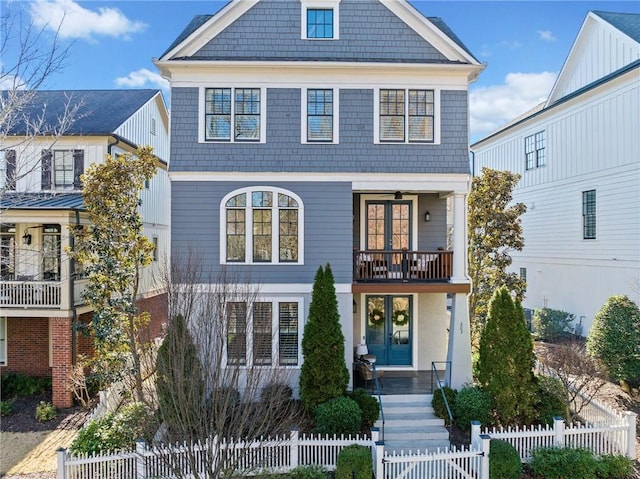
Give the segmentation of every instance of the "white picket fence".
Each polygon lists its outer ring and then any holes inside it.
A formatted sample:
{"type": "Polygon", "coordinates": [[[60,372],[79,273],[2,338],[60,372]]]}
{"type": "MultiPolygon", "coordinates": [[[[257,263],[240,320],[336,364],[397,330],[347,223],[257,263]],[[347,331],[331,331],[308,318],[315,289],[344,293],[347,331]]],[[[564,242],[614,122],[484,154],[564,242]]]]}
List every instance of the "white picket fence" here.
{"type": "Polygon", "coordinates": [[[472,445],[479,446],[482,435],[487,435],[492,439],[502,439],[513,445],[517,450],[523,462],[528,462],[532,455],[533,450],[543,447],[561,447],[584,448],[590,449],[596,455],[610,454],[623,455],[631,459],[636,459],[636,448],[635,444],[636,430],[636,414],[628,411],[616,416],[605,425],[602,420],[596,423],[576,424],[566,427],[563,418],[555,418],[552,426],[535,426],[519,428],[481,429],[480,422],[472,421],[472,445]]]}

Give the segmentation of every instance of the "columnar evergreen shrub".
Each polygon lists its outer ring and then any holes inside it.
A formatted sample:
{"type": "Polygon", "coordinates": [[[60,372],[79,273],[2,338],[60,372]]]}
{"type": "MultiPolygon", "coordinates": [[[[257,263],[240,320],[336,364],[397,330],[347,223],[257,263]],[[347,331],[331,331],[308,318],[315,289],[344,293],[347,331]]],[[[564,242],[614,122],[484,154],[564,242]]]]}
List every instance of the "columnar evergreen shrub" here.
{"type": "Polygon", "coordinates": [[[538,390],[533,371],[535,360],[531,335],[527,329],[523,309],[519,303],[514,303],[507,288],[503,287],[495,292],[490,303],[488,320],[480,340],[478,370],[478,380],[494,400],[496,415],[502,424],[520,423],[529,425],[535,418],[536,394],[538,390]]]}
{"type": "Polygon", "coordinates": [[[573,329],[572,325],[575,315],[564,311],[547,308],[543,308],[534,310],[533,323],[536,334],[541,338],[550,342],[554,342],[570,335],[573,329]]]}
{"type": "Polygon", "coordinates": [[[587,340],[587,349],[590,354],[603,362],[614,379],[620,381],[625,381],[632,385],[640,385],[640,308],[626,296],[619,295],[611,296],[596,315],[587,340]]]}
{"type": "Polygon", "coordinates": [[[522,472],[522,466],[519,454],[515,447],[506,441],[494,439],[490,441],[490,449],[489,456],[490,460],[489,467],[489,477],[492,479],[520,479],[522,472]]]}
{"type": "Polygon", "coordinates": [[[345,393],[349,380],[349,374],[345,363],[344,338],[341,327],[333,275],[329,263],[325,268],[319,267],[314,280],[311,302],[309,308],[309,317],[304,329],[304,333],[302,341],[302,351],[304,359],[301,370],[300,381],[300,396],[303,404],[308,411],[312,411],[319,404],[341,396],[345,393]]]}
{"type": "Polygon", "coordinates": [[[455,422],[462,430],[469,431],[471,428],[471,421],[478,421],[485,427],[493,424],[492,411],[492,399],[490,394],[481,388],[473,386],[468,386],[462,388],[456,397],[453,412],[455,422]]]}
{"type": "Polygon", "coordinates": [[[315,420],[316,424],[315,433],[331,435],[346,434],[357,434],[360,430],[362,423],[362,413],[357,403],[352,399],[345,397],[338,397],[318,405],[315,410],[315,420]]]}
{"type": "Polygon", "coordinates": [[[373,476],[372,452],[367,447],[358,445],[350,445],[340,451],[336,462],[335,479],[371,479],[373,476]]]}

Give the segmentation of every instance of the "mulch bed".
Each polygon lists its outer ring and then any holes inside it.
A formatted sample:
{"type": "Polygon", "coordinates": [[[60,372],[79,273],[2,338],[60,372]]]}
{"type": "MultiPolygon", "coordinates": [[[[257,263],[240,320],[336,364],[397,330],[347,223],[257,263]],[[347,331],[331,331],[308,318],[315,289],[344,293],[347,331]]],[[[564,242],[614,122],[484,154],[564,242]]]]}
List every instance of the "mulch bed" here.
{"type": "Polygon", "coordinates": [[[56,417],[50,421],[40,422],[35,418],[36,408],[41,401],[51,402],[51,392],[46,393],[20,397],[16,398],[13,402],[12,412],[8,415],[1,418],[0,423],[0,431],[5,432],[31,432],[46,431],[58,429],[80,429],[90,415],[90,410],[80,407],[74,407],[66,409],[60,409],[56,410],[56,417]]]}

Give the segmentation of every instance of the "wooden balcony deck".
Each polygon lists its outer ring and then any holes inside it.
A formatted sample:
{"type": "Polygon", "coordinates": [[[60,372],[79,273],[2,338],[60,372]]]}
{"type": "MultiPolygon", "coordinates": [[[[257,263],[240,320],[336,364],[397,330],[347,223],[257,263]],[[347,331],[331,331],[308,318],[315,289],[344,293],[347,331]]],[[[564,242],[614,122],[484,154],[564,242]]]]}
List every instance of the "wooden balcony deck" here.
{"type": "Polygon", "coordinates": [[[447,251],[379,250],[354,250],[354,282],[447,282],[451,279],[452,269],[453,251],[447,251]]]}

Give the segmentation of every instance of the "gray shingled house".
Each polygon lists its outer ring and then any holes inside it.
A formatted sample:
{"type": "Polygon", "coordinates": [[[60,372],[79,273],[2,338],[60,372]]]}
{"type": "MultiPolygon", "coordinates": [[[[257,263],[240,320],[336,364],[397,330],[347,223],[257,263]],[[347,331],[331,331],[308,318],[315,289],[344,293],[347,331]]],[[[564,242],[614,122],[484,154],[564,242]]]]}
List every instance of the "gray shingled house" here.
{"type": "Polygon", "coordinates": [[[171,116],[172,254],[197,249],[206,268],[249,273],[260,295],[245,321],[228,322],[229,334],[243,339],[241,347],[228,347],[227,360],[292,369],[293,388],[303,359],[300,345],[317,267],[330,263],[334,273],[348,366],[352,365],[357,345],[365,343],[379,370],[415,372],[448,366],[451,384],[457,388],[472,378],[467,296],[471,287],[466,271],[466,200],[470,185],[468,142],[468,86],[484,68],[441,19],[422,16],[408,1],[348,0],[233,0],[214,15],[197,16],[154,63],[171,83],[171,116]]]}

